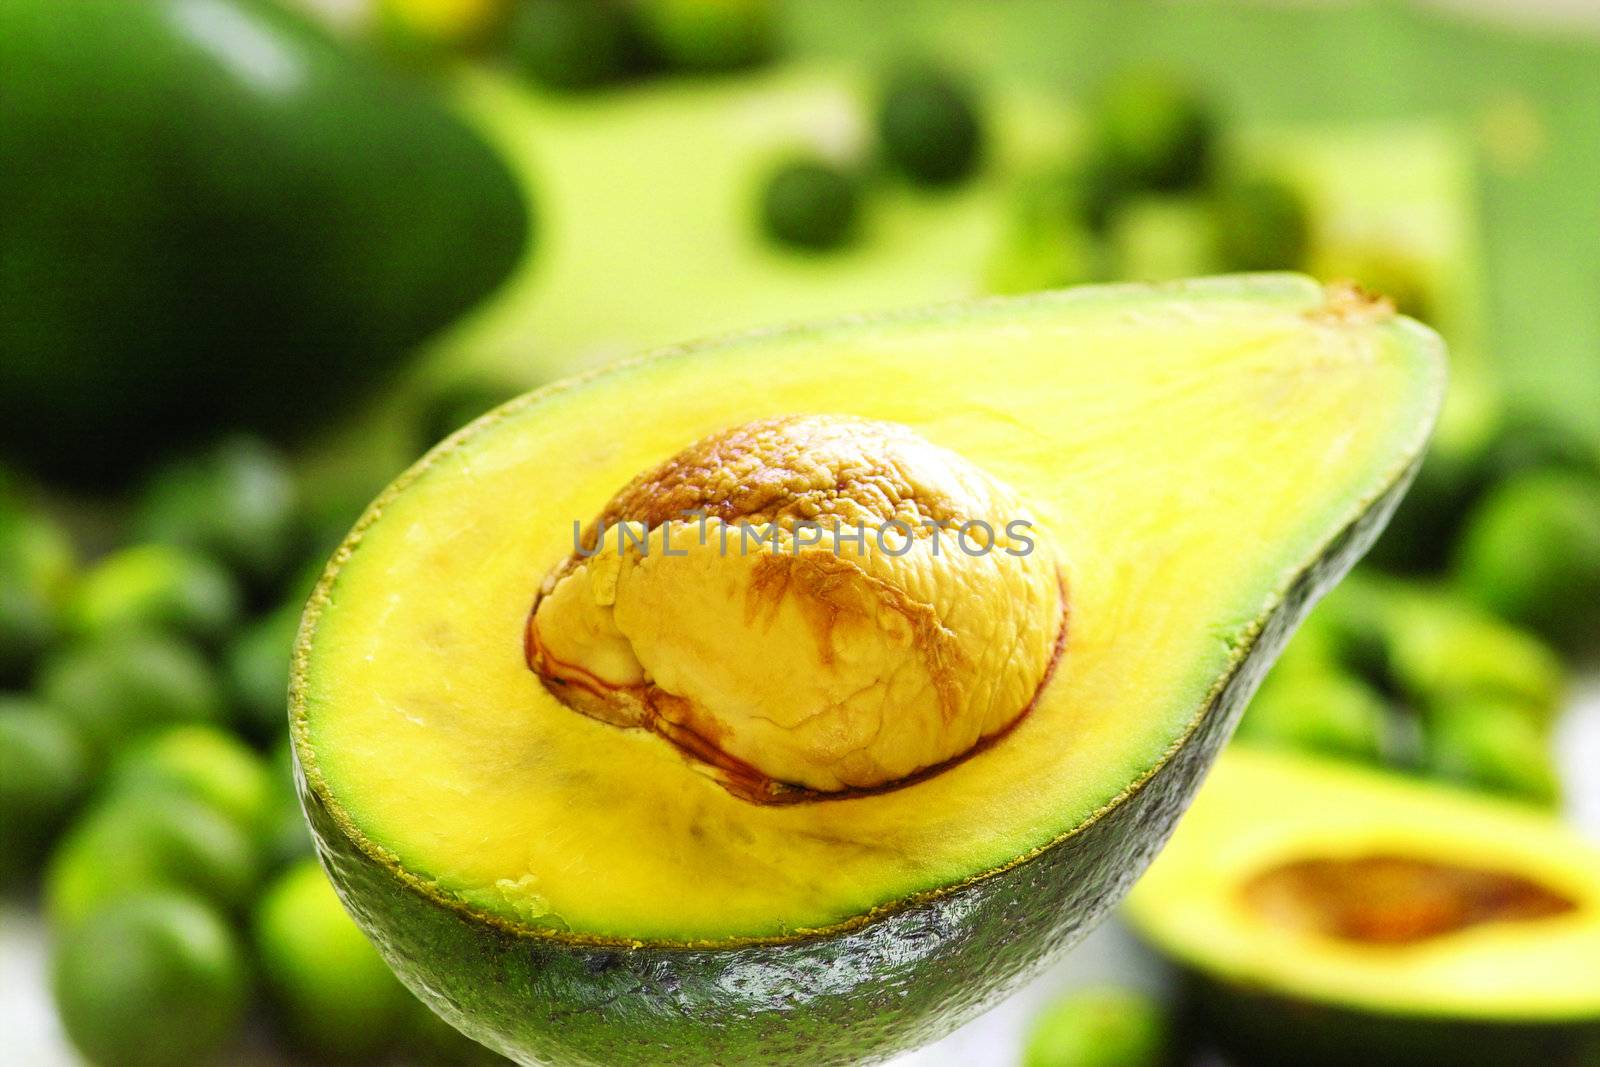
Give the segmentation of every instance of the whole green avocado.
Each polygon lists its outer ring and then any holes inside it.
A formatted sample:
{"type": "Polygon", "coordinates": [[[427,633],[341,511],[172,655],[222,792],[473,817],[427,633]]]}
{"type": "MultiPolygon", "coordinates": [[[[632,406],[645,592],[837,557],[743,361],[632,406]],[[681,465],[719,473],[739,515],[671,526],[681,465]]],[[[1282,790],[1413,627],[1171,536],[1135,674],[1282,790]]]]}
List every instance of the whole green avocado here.
{"type": "Polygon", "coordinates": [[[5,232],[0,258],[0,455],[77,482],[107,482],[223,425],[291,432],[341,409],[362,386],[381,381],[411,349],[485,296],[513,269],[529,239],[530,219],[516,180],[488,145],[422,87],[406,83],[271,0],[0,0],[0,210],[5,232]]]}

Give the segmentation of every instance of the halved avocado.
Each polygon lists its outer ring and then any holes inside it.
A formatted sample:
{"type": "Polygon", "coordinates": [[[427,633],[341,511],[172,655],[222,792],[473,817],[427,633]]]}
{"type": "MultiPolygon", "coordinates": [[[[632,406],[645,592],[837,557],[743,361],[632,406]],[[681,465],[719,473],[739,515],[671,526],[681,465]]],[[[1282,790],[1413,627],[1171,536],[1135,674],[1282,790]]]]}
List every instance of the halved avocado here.
{"type": "Polygon", "coordinates": [[[1338,763],[1235,746],[1223,756],[1170,845],[1131,893],[1126,911],[1140,933],[1187,972],[1204,1022],[1229,1056],[1241,1064],[1312,1065],[1589,1065],[1600,1061],[1600,850],[1567,826],[1526,807],[1338,763]]]}
{"type": "MultiPolygon", "coordinates": [[[[662,354],[522,397],[446,440],[377,500],[336,555],[306,611],[293,669],[291,716],[304,805],[340,894],[406,983],[456,1027],[523,1063],[832,1064],[878,1059],[938,1037],[983,1009],[1098,922],[1156,852],[1279,646],[1310,604],[1361,554],[1404,489],[1441,400],[1442,350],[1434,334],[1362,295],[1291,276],[1250,276],[1171,285],[1090,288],[759,334],[662,354]],[[1021,587],[1049,609],[1047,638],[1060,633],[1058,598],[1069,607],[1061,652],[1007,728],[945,763],[881,787],[771,794],[730,788],[710,756],[721,735],[692,744],[598,718],[557,679],[535,675],[544,603],[558,603],[577,528],[603,507],[667,505],[668,497],[744,439],[863,420],[886,446],[1014,493],[1060,561],[1059,581],[1021,587]]],[[[735,611],[719,626],[688,628],[675,604],[637,620],[659,642],[697,643],[709,660],[737,647],[774,678],[813,645],[762,643],[761,620],[735,611]]],[[[787,691],[733,693],[756,720],[791,701],[787,691]]],[[[780,480],[758,464],[733,480],[733,495],[760,496],[780,480]]],[[[866,485],[893,485],[879,453],[859,457],[866,485]]],[[[973,595],[1003,615],[1012,601],[978,584],[973,595]]],[[[1031,656],[1041,635],[1026,626],[1008,635],[1031,656]]],[[[833,658],[858,668],[867,646],[845,644],[833,658]]],[[[822,434],[813,457],[824,469],[838,440],[822,434]]],[[[716,574],[679,595],[716,595],[716,574]]],[[[999,623],[988,653],[1007,649],[999,623]]],[[[1005,678],[1022,652],[992,668],[1005,678]]],[[[882,706],[891,727],[906,707],[882,706]]],[[[804,451],[782,478],[805,471],[804,451]]]]}

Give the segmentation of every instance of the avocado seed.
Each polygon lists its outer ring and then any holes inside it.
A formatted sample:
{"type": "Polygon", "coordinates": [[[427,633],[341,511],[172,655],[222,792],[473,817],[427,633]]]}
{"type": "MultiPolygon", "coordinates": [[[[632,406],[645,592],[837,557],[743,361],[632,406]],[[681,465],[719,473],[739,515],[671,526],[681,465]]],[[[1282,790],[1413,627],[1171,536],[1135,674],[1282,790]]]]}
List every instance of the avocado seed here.
{"type": "Polygon", "coordinates": [[[964,459],[898,424],[839,416],[790,416],[752,421],[699,440],[623,487],[577,537],[574,552],[550,571],[536,597],[525,637],[528,664],[563,703],[617,726],[647,728],[676,743],[738,794],[760,800],[789,800],[887,787],[932,771],[994,739],[1023,717],[1053,668],[1065,638],[1066,597],[1058,553],[1014,492],[964,459]]]}

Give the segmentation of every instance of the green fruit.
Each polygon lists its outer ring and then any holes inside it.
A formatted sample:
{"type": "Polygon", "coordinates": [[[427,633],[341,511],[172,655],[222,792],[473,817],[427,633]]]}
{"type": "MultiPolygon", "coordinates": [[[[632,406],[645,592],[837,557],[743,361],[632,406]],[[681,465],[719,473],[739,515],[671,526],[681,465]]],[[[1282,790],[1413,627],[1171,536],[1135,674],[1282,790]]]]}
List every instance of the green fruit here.
{"type": "Polygon", "coordinates": [[[1562,647],[1580,654],[1600,650],[1600,479],[1573,471],[1536,471],[1508,481],[1491,492],[1470,518],[1457,550],[1454,571],[1457,585],[1469,596],[1500,615],[1534,629],[1562,647]]]}
{"type": "Polygon", "coordinates": [[[571,91],[590,90],[621,81],[637,70],[640,64],[640,48],[634,10],[620,0],[522,0],[511,13],[506,42],[508,57],[515,69],[535,82],[548,88],[571,91]]]}
{"type": "Polygon", "coordinates": [[[1214,197],[1217,218],[1216,227],[1220,257],[1225,269],[1233,271],[1299,269],[1305,266],[1310,239],[1309,209],[1299,193],[1286,183],[1269,179],[1246,179],[1223,184],[1214,197]]]}
{"type": "Polygon", "coordinates": [[[280,578],[298,544],[297,488],[286,458],[268,443],[251,437],[232,437],[201,454],[163,467],[144,489],[133,525],[139,538],[190,549],[217,558],[260,584],[280,578]]]}
{"type": "Polygon", "coordinates": [[[1370,570],[1363,566],[1332,591],[1314,611],[1301,633],[1314,623],[1325,645],[1326,659],[1353,672],[1369,683],[1387,690],[1393,686],[1388,672],[1390,623],[1395,597],[1392,584],[1374,579],[1370,570]]]}
{"type": "Polygon", "coordinates": [[[0,684],[23,682],[35,663],[62,630],[62,611],[76,571],[75,552],[66,535],[48,517],[5,496],[0,496],[0,684]]]}
{"type": "Polygon", "coordinates": [[[1187,1014],[1230,1063],[1315,1067],[1488,1067],[1592,1064],[1600,1040],[1600,918],[1600,847],[1539,809],[1354,765],[1235,746],[1224,753],[1172,840],[1131,894],[1124,912],[1137,933],[1180,968],[1191,996],[1187,1014]]]}
{"type": "Polygon", "coordinates": [[[1519,704],[1536,720],[1549,720],[1560,709],[1566,686],[1565,671],[1553,652],[1533,635],[1445,599],[1428,605],[1416,604],[1400,608],[1390,640],[1389,665],[1394,684],[1414,702],[1426,706],[1465,697],[1494,697],[1519,704]]]}
{"type": "Polygon", "coordinates": [[[953,185],[971,176],[980,164],[985,142],[984,125],[973,88],[963,79],[950,72],[933,68],[909,67],[896,72],[885,85],[877,110],[877,129],[884,158],[891,167],[915,184],[939,187],[953,185]]]}
{"type": "Polygon", "coordinates": [[[1201,187],[1209,177],[1215,157],[1219,123],[1208,101],[1194,88],[1158,70],[1136,70],[1123,73],[1104,86],[1094,106],[1092,144],[1124,190],[1187,190],[1201,187]]]}
{"type": "Polygon", "coordinates": [[[38,468],[83,481],[110,482],[176,447],[227,429],[298,430],[347,412],[356,395],[389,378],[401,359],[492,291],[521,258],[530,228],[519,188],[503,162],[426,88],[395,75],[284,4],[263,0],[7,0],[0,8],[0,209],[7,219],[0,274],[0,449],[38,468]]]}
{"type": "Polygon", "coordinates": [[[1422,710],[1463,699],[1490,698],[1519,705],[1534,721],[1548,721],[1561,709],[1566,685],[1565,670],[1553,651],[1535,636],[1498,619],[1460,597],[1432,587],[1370,578],[1347,584],[1330,597],[1324,615],[1336,637],[1343,661],[1366,671],[1368,676],[1422,710]]]}
{"type": "Polygon", "coordinates": [[[8,886],[31,873],[85,791],[89,780],[89,756],[81,739],[69,723],[40,705],[21,697],[0,696],[0,886],[8,886]]]}
{"type": "Polygon", "coordinates": [[[46,871],[44,900],[51,921],[64,927],[74,926],[103,904],[141,889],[166,888],[193,894],[229,912],[239,911],[250,901],[260,876],[259,847],[251,831],[207,803],[189,796],[163,791],[136,791],[114,794],[88,812],[61,841],[46,871]]]}
{"type": "Polygon", "coordinates": [[[243,731],[254,740],[266,742],[283,735],[287,722],[287,693],[289,664],[299,624],[300,602],[292,601],[253,622],[239,633],[225,651],[224,668],[230,695],[243,731]]]}
{"type": "Polygon", "coordinates": [[[137,629],[166,630],[207,642],[219,641],[236,624],[243,600],[238,585],[223,567],[207,557],[188,550],[165,544],[143,544],[117,551],[88,569],[69,608],[73,630],[87,636],[109,635],[137,629]]]}
{"type": "MultiPolygon", "coordinates": [[[[378,500],[310,604],[291,690],[291,725],[307,813],[340,893],[386,959],[451,1025],[523,1062],[835,1065],[885,1057],[948,1033],[1098,922],[1158,847],[1270,661],[1304,611],[1370,541],[1421,452],[1442,395],[1442,355],[1435,335],[1348,291],[1289,276],[1250,276],[1157,287],[1117,286],[963,304],[742,337],[645,359],[523,398],[425,458],[378,500]],[[527,661],[546,666],[529,620],[542,578],[565,559],[573,528],[625,484],[641,486],[639,505],[735,507],[729,486],[758,487],[738,503],[780,511],[842,494],[904,493],[900,476],[847,446],[892,422],[938,442],[939,471],[995,469],[1063,549],[1072,617],[1058,671],[1037,685],[1026,719],[975,757],[845,800],[748,791],[723,775],[717,746],[599,722],[540,684],[527,661]],[[740,449],[798,425],[836,429],[797,454],[740,449]],[[877,421],[764,418],[774,412],[852,412],[877,421]],[[599,425],[621,427],[603,451],[592,446],[599,425]]],[[[682,579],[680,604],[636,621],[676,668],[740,671],[738,691],[758,710],[875,661],[877,621],[858,630],[803,592],[765,587],[778,609],[735,604],[702,627],[690,617],[740,583],[714,553],[688,550],[707,572],[678,572],[682,559],[651,556],[682,579]],[[771,617],[845,627],[834,643],[764,626],[771,617]],[[811,660],[821,646],[850,664],[811,660]]],[[[1026,568],[1013,598],[978,578],[953,599],[996,621],[997,678],[1060,632],[1058,584],[1026,568]],[[1010,636],[1004,614],[1044,605],[1044,625],[1010,636]]],[[[856,606],[864,590],[823,551],[805,558],[826,594],[856,606]]],[[[892,609],[935,621],[939,611],[908,593],[892,609]]],[[[636,647],[624,637],[607,646],[610,674],[636,647]]],[[[873,729],[847,713],[833,718],[855,738],[873,729]]]]}
{"type": "Polygon", "coordinates": [[[1554,808],[1560,802],[1560,784],[1547,733],[1519,704],[1480,698],[1460,701],[1432,709],[1426,717],[1424,729],[1423,766],[1429,774],[1456,783],[1554,808]]]}
{"type": "Polygon", "coordinates": [[[178,895],[141,893],[111,903],[62,936],[52,963],[52,986],[63,1027],[74,1045],[99,1067],[195,1067],[219,1056],[241,1030],[248,991],[247,965],[228,925],[204,903],[178,895]]]}
{"type": "Polygon", "coordinates": [[[761,215],[764,230],[776,242],[806,249],[824,250],[848,243],[857,231],[860,211],[858,183],[853,176],[835,165],[816,159],[801,159],[786,163],[773,172],[767,180],[762,194],[761,215]]]}
{"type": "Polygon", "coordinates": [[[1128,200],[1112,211],[1107,236],[1112,273],[1119,278],[1136,281],[1165,281],[1218,273],[1218,219],[1208,199],[1184,195],[1140,195],[1128,200]]]}
{"type": "Polygon", "coordinates": [[[670,68],[691,71],[722,71],[748,66],[767,58],[774,49],[777,21],[776,0],[638,0],[639,20],[648,49],[670,68]]]}
{"type": "Polygon", "coordinates": [[[81,729],[95,754],[102,759],[124,742],[152,729],[178,723],[216,722],[223,714],[220,685],[205,659],[189,644],[165,635],[129,632],[74,644],[52,655],[41,667],[38,691],[41,699],[81,729]]]}
{"type": "Polygon", "coordinates": [[[119,754],[110,772],[109,787],[122,793],[148,789],[172,791],[200,800],[225,815],[251,834],[264,826],[272,799],[272,785],[261,757],[234,736],[210,725],[175,726],[144,738],[119,754]]]}
{"type": "Polygon", "coordinates": [[[305,861],[286,871],[266,890],[255,909],[252,929],[263,981],[287,1033],[300,1048],[321,1059],[340,1065],[375,1061],[394,1045],[399,1028],[407,1021],[415,1002],[346,912],[316,861],[305,861]]]}
{"type": "Polygon", "coordinates": [[[1171,1029],[1161,1004],[1148,995],[1124,989],[1095,989],[1072,993],[1056,1001],[1035,1019],[1028,1035],[1022,1059],[1023,1067],[1158,1067],[1168,1061],[1172,1051],[1171,1029]]]}
{"type": "Polygon", "coordinates": [[[1335,669],[1283,673],[1285,663],[1269,676],[1240,723],[1238,735],[1258,744],[1378,761],[1385,751],[1390,716],[1387,702],[1360,679],[1335,669]]]}

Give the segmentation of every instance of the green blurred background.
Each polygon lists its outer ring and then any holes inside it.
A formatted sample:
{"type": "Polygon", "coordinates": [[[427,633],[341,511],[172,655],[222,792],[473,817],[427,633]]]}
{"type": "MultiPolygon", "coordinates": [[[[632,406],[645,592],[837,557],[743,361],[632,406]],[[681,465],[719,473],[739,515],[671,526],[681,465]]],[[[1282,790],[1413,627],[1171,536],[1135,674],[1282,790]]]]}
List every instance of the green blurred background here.
{"type": "MultiPolygon", "coordinates": [[[[291,9],[265,0],[0,0],[0,826],[0,1064],[74,1063],[69,1044],[100,1064],[496,1062],[411,1001],[349,921],[315,866],[294,797],[283,710],[287,665],[300,605],[329,553],[377,490],[435,442],[496,403],[567,373],[706,334],[917,303],[1087,283],[1280,268],[1357,281],[1442,331],[1452,348],[1452,391],[1432,455],[1373,558],[1310,619],[1248,712],[1239,743],[1319,756],[1494,797],[1542,820],[1600,825],[1600,709],[1594,677],[1600,641],[1600,16],[1515,24],[1395,2],[1280,4],[1242,0],[382,0],[291,9]]],[[[1009,1004],[914,1062],[1139,1067],[1213,1057],[1214,1027],[1153,955],[1112,929],[1009,1004]]],[[[1341,1038],[1355,1063],[1387,1039],[1356,1028],[1341,1038]]]]}

